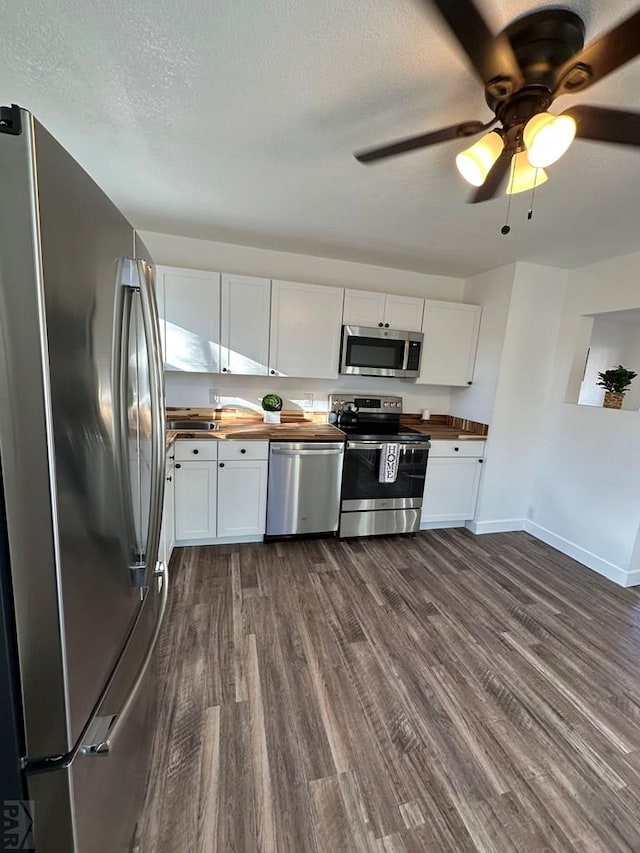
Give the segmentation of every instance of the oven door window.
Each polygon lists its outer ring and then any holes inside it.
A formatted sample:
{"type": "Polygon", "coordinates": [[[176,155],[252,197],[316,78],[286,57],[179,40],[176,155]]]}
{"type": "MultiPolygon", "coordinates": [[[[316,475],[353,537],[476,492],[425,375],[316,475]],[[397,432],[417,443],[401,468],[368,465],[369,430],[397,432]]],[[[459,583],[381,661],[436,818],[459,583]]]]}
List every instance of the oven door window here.
{"type": "Polygon", "coordinates": [[[393,369],[401,370],[404,366],[405,340],[354,336],[348,336],[346,343],[346,364],[350,367],[393,369]]]}
{"type": "Polygon", "coordinates": [[[373,444],[369,449],[354,449],[347,447],[344,460],[342,500],[366,500],[386,498],[421,498],[423,494],[428,455],[428,449],[418,446],[401,449],[396,481],[392,483],[379,483],[381,445],[373,444]]]}

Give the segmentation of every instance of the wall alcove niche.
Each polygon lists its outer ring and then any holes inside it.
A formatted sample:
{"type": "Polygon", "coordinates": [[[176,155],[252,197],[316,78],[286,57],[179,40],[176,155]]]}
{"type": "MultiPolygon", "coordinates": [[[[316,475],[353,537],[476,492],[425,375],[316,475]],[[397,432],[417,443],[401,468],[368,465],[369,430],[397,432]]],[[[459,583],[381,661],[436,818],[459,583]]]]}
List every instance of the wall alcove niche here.
{"type": "Polygon", "coordinates": [[[581,316],[571,374],[567,389],[566,402],[586,406],[603,407],[605,389],[597,385],[599,373],[620,365],[638,373],[625,395],[621,410],[636,411],[640,410],[640,308],[581,316]]]}

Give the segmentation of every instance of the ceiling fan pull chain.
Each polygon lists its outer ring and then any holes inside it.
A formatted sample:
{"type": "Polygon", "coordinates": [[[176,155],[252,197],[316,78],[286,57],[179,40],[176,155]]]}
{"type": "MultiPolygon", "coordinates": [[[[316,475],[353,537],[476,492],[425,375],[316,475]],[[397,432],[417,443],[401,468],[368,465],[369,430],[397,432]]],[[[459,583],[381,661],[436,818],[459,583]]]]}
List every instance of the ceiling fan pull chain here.
{"type": "Polygon", "coordinates": [[[515,158],[512,157],[510,166],[511,170],[509,182],[509,186],[508,201],[505,222],[501,229],[501,234],[505,236],[509,234],[511,229],[508,223],[509,221],[512,193],[510,192],[513,188],[515,173],[515,158]]]}
{"type": "Polygon", "coordinates": [[[532,189],[530,204],[527,216],[527,220],[531,220],[533,216],[533,210],[535,194],[536,189],[539,170],[537,167],[535,170],[534,183],[532,189]]]}

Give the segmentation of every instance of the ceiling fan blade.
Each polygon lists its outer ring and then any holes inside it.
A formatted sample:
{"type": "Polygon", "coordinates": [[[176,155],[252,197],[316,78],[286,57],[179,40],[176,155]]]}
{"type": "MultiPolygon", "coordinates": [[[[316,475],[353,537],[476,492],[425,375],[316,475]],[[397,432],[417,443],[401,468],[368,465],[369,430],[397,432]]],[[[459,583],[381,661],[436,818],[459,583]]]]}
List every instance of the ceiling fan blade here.
{"type": "Polygon", "coordinates": [[[493,121],[488,124],[476,121],[471,121],[442,128],[436,131],[407,138],[390,143],[384,146],[358,152],[354,155],[357,160],[363,163],[368,163],[396,155],[454,139],[475,135],[494,123],[493,121]]]}
{"type": "Polygon", "coordinates": [[[640,9],[600,38],[588,45],[576,54],[559,69],[554,97],[580,91],[597,82],[629,61],[640,54],[640,9]]]}
{"type": "Polygon", "coordinates": [[[572,116],[575,120],[577,125],[576,136],[580,138],[640,147],[640,113],[587,105],[576,105],[564,111],[564,114],[572,116]]]}
{"type": "Polygon", "coordinates": [[[513,154],[515,153],[514,149],[510,147],[505,147],[489,172],[484,182],[477,190],[473,196],[469,199],[469,203],[477,203],[489,200],[496,195],[509,170],[513,154]]]}
{"type": "Polygon", "coordinates": [[[464,50],[477,74],[485,84],[496,80],[496,84],[491,91],[499,99],[506,97],[521,88],[524,83],[523,75],[509,41],[505,35],[494,35],[484,18],[472,0],[429,0],[430,5],[435,5],[464,50]],[[503,83],[504,92],[501,96],[499,80],[503,83]]]}

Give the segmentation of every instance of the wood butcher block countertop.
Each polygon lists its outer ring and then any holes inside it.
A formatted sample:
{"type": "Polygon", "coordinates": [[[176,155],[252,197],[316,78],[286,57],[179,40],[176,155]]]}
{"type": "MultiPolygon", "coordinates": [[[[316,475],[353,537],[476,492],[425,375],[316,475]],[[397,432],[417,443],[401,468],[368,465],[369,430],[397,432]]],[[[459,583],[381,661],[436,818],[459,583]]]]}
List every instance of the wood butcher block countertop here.
{"type": "Polygon", "coordinates": [[[282,424],[266,424],[253,413],[226,411],[217,411],[209,409],[168,409],[169,420],[209,420],[218,424],[216,431],[194,430],[167,431],[167,450],[176,439],[255,440],[312,441],[343,441],[345,436],[342,432],[325,421],[326,415],[320,412],[322,419],[302,416],[295,413],[282,412],[282,424]]]}
{"type": "Polygon", "coordinates": [[[449,415],[432,415],[429,421],[422,421],[419,415],[401,415],[401,426],[409,428],[430,436],[432,440],[486,440],[488,429],[486,425],[475,422],[465,421],[449,415]]]}
{"type": "MultiPolygon", "coordinates": [[[[254,440],[315,441],[342,441],[345,437],[342,432],[325,421],[326,413],[316,413],[308,416],[283,411],[281,424],[264,424],[254,412],[247,412],[193,408],[189,409],[169,409],[167,413],[170,420],[207,420],[218,423],[216,431],[195,430],[167,431],[167,450],[177,439],[254,440]]],[[[489,429],[486,425],[454,418],[449,415],[433,415],[429,421],[421,421],[419,415],[401,415],[401,425],[431,436],[433,440],[485,440],[489,429]]]]}

